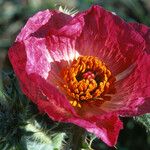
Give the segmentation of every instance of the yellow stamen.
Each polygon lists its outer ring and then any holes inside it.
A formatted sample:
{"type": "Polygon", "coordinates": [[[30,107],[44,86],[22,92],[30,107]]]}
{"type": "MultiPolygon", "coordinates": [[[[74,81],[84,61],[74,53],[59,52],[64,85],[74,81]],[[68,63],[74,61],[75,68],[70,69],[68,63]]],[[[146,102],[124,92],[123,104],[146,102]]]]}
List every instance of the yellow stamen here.
{"type": "MultiPolygon", "coordinates": [[[[104,96],[106,93],[109,94],[109,90],[113,91],[114,93],[115,89],[114,87],[115,77],[111,75],[113,74],[111,72],[105,64],[105,63],[100,60],[96,57],[90,56],[81,56],[76,60],[74,60],[70,66],[62,71],[61,74],[65,82],[64,86],[63,84],[62,86],[68,97],[70,97],[70,103],[73,107],[77,107],[81,108],[83,103],[86,102],[93,100],[105,101],[104,96]]],[[[108,97],[107,100],[109,99],[108,97]]]]}

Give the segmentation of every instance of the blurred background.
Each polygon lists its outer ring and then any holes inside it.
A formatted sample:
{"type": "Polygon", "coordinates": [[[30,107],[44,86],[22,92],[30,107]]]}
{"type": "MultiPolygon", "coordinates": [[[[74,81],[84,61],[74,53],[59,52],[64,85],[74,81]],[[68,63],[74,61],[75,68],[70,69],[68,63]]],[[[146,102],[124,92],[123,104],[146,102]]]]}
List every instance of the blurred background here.
{"type": "MultiPolygon", "coordinates": [[[[96,4],[100,5],[122,17],[124,19],[129,22],[134,21],[142,23],[150,26],[150,0],[0,0],[0,71],[3,65],[3,70],[7,71],[7,70],[11,69],[11,65],[10,65],[7,57],[7,53],[8,49],[14,41],[16,36],[20,31],[25,24],[28,18],[38,11],[46,9],[56,9],[60,6],[67,7],[68,9],[72,9],[80,11],[84,10],[90,7],[91,5],[96,4]]],[[[118,142],[116,148],[109,148],[103,143],[96,139],[93,141],[92,148],[96,150],[110,150],[114,149],[123,150],[150,150],[150,135],[143,126],[132,119],[128,118],[123,119],[125,129],[121,131],[118,142]]]]}

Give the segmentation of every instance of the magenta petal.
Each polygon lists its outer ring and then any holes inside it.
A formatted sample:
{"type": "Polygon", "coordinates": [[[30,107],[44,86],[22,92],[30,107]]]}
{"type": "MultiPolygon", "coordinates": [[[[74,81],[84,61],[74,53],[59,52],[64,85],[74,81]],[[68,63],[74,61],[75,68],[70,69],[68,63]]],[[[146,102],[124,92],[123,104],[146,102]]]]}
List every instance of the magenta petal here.
{"type": "MultiPolygon", "coordinates": [[[[136,114],[135,115],[142,115],[148,113],[150,113],[150,97],[146,97],[148,98],[144,98],[144,102],[140,107],[139,105],[138,110],[136,114]]],[[[134,114],[131,115],[133,116],[134,114]]]]}
{"type": "Polygon", "coordinates": [[[112,113],[112,114],[97,116],[82,120],[83,119],[72,118],[68,120],[68,121],[73,123],[79,126],[84,128],[88,131],[94,134],[104,142],[108,145],[111,146],[117,145],[116,144],[118,138],[119,132],[123,127],[122,123],[119,119],[117,115],[112,113]]]}
{"type": "Polygon", "coordinates": [[[47,10],[43,10],[45,11],[41,11],[34,15],[33,17],[29,18],[26,24],[22,29],[18,36],[17,35],[16,41],[21,41],[26,39],[30,36],[43,37],[48,33],[50,29],[58,29],[62,27],[70,21],[72,17],[68,15],[61,13],[62,12],[51,10],[53,11],[47,10]]]}
{"type": "Polygon", "coordinates": [[[149,113],[150,111],[149,106],[148,108],[150,101],[150,74],[148,70],[149,70],[150,66],[150,55],[147,55],[145,52],[137,62],[137,64],[133,72],[124,79],[117,82],[116,83],[116,88],[117,92],[113,97],[112,95],[112,100],[109,102],[104,103],[103,108],[103,109],[111,111],[110,110],[114,111],[117,110],[120,115],[126,116],[141,115],[145,113],[149,113]]]}
{"type": "MultiPolygon", "coordinates": [[[[35,73],[37,74],[46,80],[51,83],[56,80],[61,80],[62,80],[60,76],[61,69],[67,66],[72,60],[78,56],[78,54],[73,45],[74,40],[71,40],[67,38],[61,38],[53,36],[54,37],[48,37],[48,39],[44,38],[37,38],[33,36],[32,36],[25,40],[24,39],[25,51],[25,52],[27,56],[26,65],[25,67],[28,74],[35,73]]],[[[54,82],[56,83],[58,81],[54,82]]]]}
{"type": "Polygon", "coordinates": [[[93,6],[88,10],[82,13],[79,16],[82,14],[84,22],[84,24],[81,35],[77,40],[76,45],[76,47],[79,52],[79,54],[84,55],[93,55],[97,57],[97,56],[107,64],[113,73],[116,76],[119,72],[120,73],[126,69],[132,64],[133,64],[141,53],[145,46],[145,44],[144,40],[133,28],[120,18],[117,16],[112,14],[112,13],[105,10],[102,7],[98,6],[93,6]]]}
{"type": "Polygon", "coordinates": [[[36,79],[36,81],[38,85],[40,88],[39,94],[41,94],[41,95],[38,99],[37,104],[40,110],[43,112],[48,114],[50,118],[51,118],[56,121],[65,121],[69,118],[75,116],[77,117],[78,116],[75,111],[73,107],[70,105],[69,101],[65,96],[64,94],[59,91],[56,87],[54,87],[48,83],[44,82],[46,81],[39,77],[37,77],[33,75],[32,78],[36,79]]]}
{"type": "Polygon", "coordinates": [[[26,65],[27,61],[27,55],[25,50],[25,46],[23,42],[17,42],[10,48],[9,53],[9,57],[12,64],[17,64],[13,66],[15,72],[19,79],[21,88],[25,95],[29,98],[35,103],[38,104],[39,107],[41,111],[46,112],[47,107],[47,105],[50,111],[51,109],[51,117],[56,120],[62,120],[62,118],[68,118],[68,116],[72,115],[76,115],[76,114],[73,108],[69,103],[69,102],[66,98],[59,90],[54,87],[41,76],[35,72],[30,73],[25,69],[27,69],[26,65]],[[56,114],[58,114],[57,118],[55,118],[56,114]]]}
{"type": "Polygon", "coordinates": [[[17,42],[13,44],[13,46],[9,49],[9,53],[8,53],[10,60],[12,64],[16,64],[17,65],[13,65],[13,68],[20,82],[21,87],[24,93],[26,93],[28,97],[33,98],[33,101],[35,101],[35,96],[33,95],[36,95],[37,91],[36,84],[33,82],[29,80],[28,75],[25,69],[26,66],[27,56],[25,52],[25,46],[23,42],[17,42]],[[30,92],[28,91],[32,91],[33,92],[30,92]],[[30,87],[30,90],[29,89],[30,87]]]}
{"type": "Polygon", "coordinates": [[[129,25],[131,25],[144,39],[146,43],[146,47],[145,50],[149,55],[150,53],[150,27],[147,26],[143,24],[135,23],[129,23],[129,25]]]}

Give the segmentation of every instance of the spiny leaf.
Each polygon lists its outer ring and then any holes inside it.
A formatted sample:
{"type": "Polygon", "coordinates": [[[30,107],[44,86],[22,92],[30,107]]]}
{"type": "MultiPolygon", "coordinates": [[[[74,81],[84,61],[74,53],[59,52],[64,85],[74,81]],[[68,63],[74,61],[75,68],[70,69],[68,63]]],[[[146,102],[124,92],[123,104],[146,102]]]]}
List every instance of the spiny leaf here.
{"type": "Polygon", "coordinates": [[[77,12],[78,14],[78,10],[71,8],[73,9],[69,9],[66,7],[59,6],[59,11],[69,15],[74,16],[77,12]]]}
{"type": "Polygon", "coordinates": [[[134,118],[135,120],[145,126],[146,129],[149,133],[150,131],[150,114],[146,114],[141,116],[135,117],[134,118]]]}
{"type": "Polygon", "coordinates": [[[52,136],[52,140],[54,148],[56,149],[60,149],[62,146],[63,148],[63,146],[65,143],[64,139],[66,135],[65,133],[54,133],[52,136]]]}
{"type": "Polygon", "coordinates": [[[66,133],[54,133],[50,130],[47,130],[46,125],[42,124],[44,123],[39,123],[36,121],[32,122],[30,121],[26,127],[26,130],[32,132],[33,132],[32,136],[28,137],[27,141],[26,139],[28,149],[30,150],[30,148],[33,149],[32,146],[33,145],[38,145],[40,148],[37,148],[42,150],[42,148],[44,149],[46,150],[46,148],[49,149],[53,147],[53,148],[57,149],[61,149],[61,148],[63,145],[65,134],[66,133]]]}
{"type": "Polygon", "coordinates": [[[26,132],[27,131],[33,132],[33,134],[30,138],[34,140],[32,141],[35,141],[46,144],[51,144],[52,142],[51,137],[45,132],[44,127],[41,127],[39,123],[36,121],[32,122],[28,122],[28,125],[24,128],[26,128],[26,132]]]}
{"type": "Polygon", "coordinates": [[[22,143],[23,141],[26,145],[26,149],[29,150],[53,150],[53,145],[49,143],[50,144],[42,143],[38,143],[40,142],[30,140],[30,137],[29,139],[26,137],[25,136],[22,140],[22,143]]]}
{"type": "Polygon", "coordinates": [[[0,102],[0,148],[5,150],[12,150],[10,149],[21,150],[19,149],[23,150],[23,148],[21,149],[20,142],[21,137],[26,133],[24,127],[27,123],[26,122],[30,116],[28,110],[28,104],[29,104],[24,95],[20,92],[16,82],[16,80],[13,76],[13,74],[10,74],[4,77],[4,83],[6,83],[5,80],[7,77],[7,84],[4,84],[3,89],[3,95],[5,99],[5,102],[1,101],[0,102]],[[7,89],[11,88],[14,89],[9,91],[9,90],[7,89]],[[26,103],[23,103],[24,100],[26,100],[26,103]]]}

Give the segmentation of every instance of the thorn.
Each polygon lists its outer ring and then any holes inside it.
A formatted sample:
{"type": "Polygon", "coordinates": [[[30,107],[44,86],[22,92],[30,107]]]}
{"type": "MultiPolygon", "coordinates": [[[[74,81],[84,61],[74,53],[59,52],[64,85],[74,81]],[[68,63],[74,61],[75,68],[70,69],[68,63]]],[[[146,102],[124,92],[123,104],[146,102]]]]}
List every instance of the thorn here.
{"type": "Polygon", "coordinates": [[[119,149],[115,146],[114,147],[115,149],[119,149]]]}

